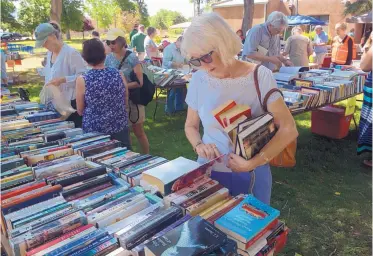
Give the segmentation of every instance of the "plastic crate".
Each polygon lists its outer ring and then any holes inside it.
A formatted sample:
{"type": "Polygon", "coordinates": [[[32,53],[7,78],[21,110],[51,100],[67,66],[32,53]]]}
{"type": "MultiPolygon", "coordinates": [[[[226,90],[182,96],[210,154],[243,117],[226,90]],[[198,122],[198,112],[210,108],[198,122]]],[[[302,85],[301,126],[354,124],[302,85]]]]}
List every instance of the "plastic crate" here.
{"type": "Polygon", "coordinates": [[[327,106],[311,112],[311,132],[316,134],[330,138],[336,139],[340,139],[345,138],[348,134],[351,120],[354,116],[352,115],[345,116],[345,108],[337,106],[327,106]]]}

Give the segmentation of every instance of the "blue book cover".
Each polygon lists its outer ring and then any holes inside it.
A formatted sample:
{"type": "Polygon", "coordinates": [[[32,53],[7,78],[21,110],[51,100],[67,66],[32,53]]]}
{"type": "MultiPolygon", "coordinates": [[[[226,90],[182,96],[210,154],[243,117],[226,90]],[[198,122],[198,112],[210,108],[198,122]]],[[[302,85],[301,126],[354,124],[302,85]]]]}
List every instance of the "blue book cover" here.
{"type": "Polygon", "coordinates": [[[99,239],[98,239],[87,246],[82,248],[81,249],[76,251],[69,256],[71,256],[86,255],[88,251],[89,251],[102,244],[114,238],[113,237],[112,235],[107,235],[103,237],[99,239]]]}
{"type": "Polygon", "coordinates": [[[101,230],[98,229],[88,234],[83,237],[64,245],[44,255],[46,256],[50,256],[71,255],[71,253],[86,247],[93,242],[102,238],[106,236],[108,232],[101,230]]]}
{"type": "Polygon", "coordinates": [[[215,222],[215,226],[217,227],[230,236],[246,244],[248,242],[253,238],[261,231],[277,218],[280,216],[280,212],[270,206],[263,203],[257,199],[252,195],[248,195],[242,202],[230,211],[224,215],[215,222]]]}
{"type": "Polygon", "coordinates": [[[62,191],[62,187],[60,190],[56,191],[52,191],[50,192],[35,198],[33,198],[27,201],[25,201],[16,205],[13,205],[6,208],[4,207],[3,206],[2,211],[3,215],[9,214],[9,213],[17,211],[27,207],[53,198],[59,196],[61,191],[62,191]]]}

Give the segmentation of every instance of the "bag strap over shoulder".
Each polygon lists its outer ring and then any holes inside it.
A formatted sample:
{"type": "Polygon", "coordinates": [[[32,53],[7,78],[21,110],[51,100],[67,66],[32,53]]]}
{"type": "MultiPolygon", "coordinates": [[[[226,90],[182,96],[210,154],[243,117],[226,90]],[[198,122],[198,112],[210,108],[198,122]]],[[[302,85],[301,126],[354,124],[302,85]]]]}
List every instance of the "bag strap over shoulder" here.
{"type": "Polygon", "coordinates": [[[262,103],[262,98],[260,89],[259,84],[258,73],[259,67],[262,65],[260,64],[256,66],[254,72],[254,82],[256,90],[258,97],[259,102],[264,112],[268,112],[267,105],[268,100],[273,93],[277,92],[281,94],[283,97],[283,93],[277,88],[273,88],[270,90],[268,92],[265,96],[262,103]]]}
{"type": "Polygon", "coordinates": [[[127,58],[132,52],[127,50],[124,57],[123,58],[120,63],[118,67],[118,70],[120,70],[124,63],[124,62],[127,58]]]}

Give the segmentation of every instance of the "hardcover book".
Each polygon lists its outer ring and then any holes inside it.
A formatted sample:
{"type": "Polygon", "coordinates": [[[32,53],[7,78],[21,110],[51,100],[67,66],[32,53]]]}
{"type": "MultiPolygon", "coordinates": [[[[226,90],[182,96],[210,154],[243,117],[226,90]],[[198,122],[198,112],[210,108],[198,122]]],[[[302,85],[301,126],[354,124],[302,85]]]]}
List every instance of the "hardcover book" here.
{"type": "Polygon", "coordinates": [[[239,146],[239,153],[236,149],[236,154],[240,155],[248,160],[255,156],[272,138],[276,132],[276,128],[274,122],[273,116],[269,114],[265,114],[257,118],[256,118],[254,123],[252,123],[241,132],[238,133],[237,138],[237,142],[239,146]]]}
{"type": "Polygon", "coordinates": [[[200,166],[197,162],[181,157],[178,158],[158,166],[143,173],[142,179],[148,183],[148,184],[156,186],[163,195],[167,195],[171,193],[171,189],[175,181],[179,178],[195,169],[200,166]]]}
{"type": "Polygon", "coordinates": [[[215,226],[230,236],[246,244],[257,235],[260,231],[264,229],[272,222],[279,217],[279,211],[263,203],[251,195],[248,195],[242,202],[215,222],[215,226]]]}

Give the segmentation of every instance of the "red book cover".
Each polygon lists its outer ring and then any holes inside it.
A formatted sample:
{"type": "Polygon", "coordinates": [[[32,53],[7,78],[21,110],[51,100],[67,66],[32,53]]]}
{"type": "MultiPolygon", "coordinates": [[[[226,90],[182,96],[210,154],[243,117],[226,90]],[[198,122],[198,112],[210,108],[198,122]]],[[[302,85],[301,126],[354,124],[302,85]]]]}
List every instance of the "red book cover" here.
{"type": "Polygon", "coordinates": [[[56,239],[52,240],[51,241],[33,249],[33,250],[27,252],[26,255],[26,256],[30,256],[48,248],[69,238],[82,232],[83,231],[88,229],[94,226],[95,225],[89,224],[88,225],[82,226],[73,230],[70,232],[63,235],[56,239]]]}
{"type": "Polygon", "coordinates": [[[251,116],[251,109],[249,108],[241,112],[233,113],[234,114],[228,117],[223,119],[224,127],[230,126],[228,125],[231,124],[234,122],[242,116],[247,116],[245,117],[250,118],[251,116]]]}
{"type": "Polygon", "coordinates": [[[236,102],[231,100],[220,106],[217,109],[213,110],[212,114],[213,114],[217,121],[224,127],[223,121],[220,119],[220,115],[225,112],[226,112],[236,106],[236,102]]]}
{"type": "Polygon", "coordinates": [[[283,232],[280,234],[275,238],[276,242],[275,247],[275,253],[277,253],[281,251],[284,247],[287,241],[288,233],[289,233],[289,229],[287,228],[285,228],[284,232],[283,232]]]}
{"type": "Polygon", "coordinates": [[[263,236],[266,232],[271,230],[275,228],[276,227],[278,223],[278,219],[276,219],[271,223],[264,229],[260,232],[251,240],[247,243],[245,248],[248,249],[250,247],[263,236]]]}
{"type": "Polygon", "coordinates": [[[31,195],[27,197],[12,201],[3,205],[2,204],[2,208],[7,208],[27,201],[32,199],[37,198],[45,194],[56,191],[60,191],[62,190],[62,186],[60,185],[56,185],[51,187],[45,189],[45,190],[39,192],[39,193],[31,195]]]}
{"type": "Polygon", "coordinates": [[[46,186],[46,185],[45,181],[40,181],[39,183],[28,186],[18,190],[12,191],[8,193],[1,195],[1,200],[3,200],[19,195],[30,191],[33,190],[46,186]]]}

